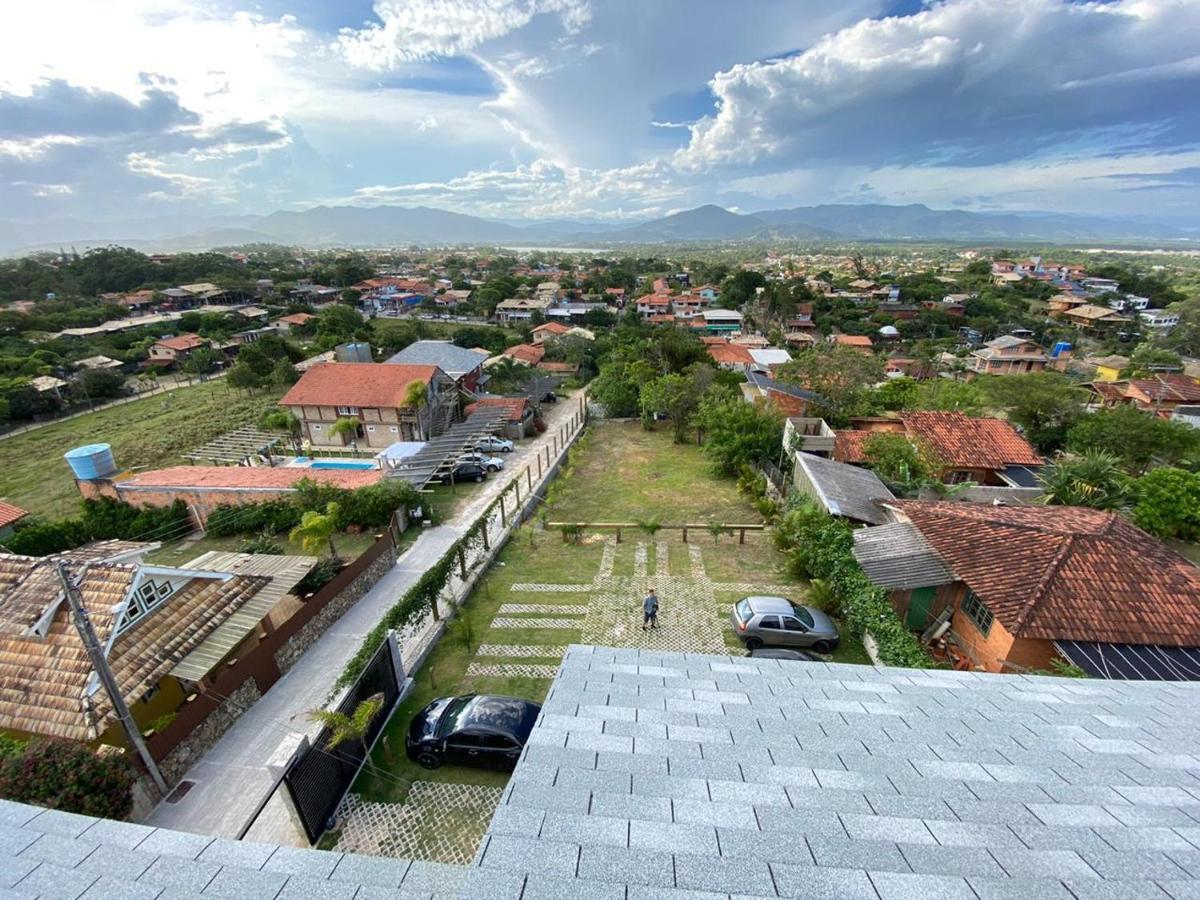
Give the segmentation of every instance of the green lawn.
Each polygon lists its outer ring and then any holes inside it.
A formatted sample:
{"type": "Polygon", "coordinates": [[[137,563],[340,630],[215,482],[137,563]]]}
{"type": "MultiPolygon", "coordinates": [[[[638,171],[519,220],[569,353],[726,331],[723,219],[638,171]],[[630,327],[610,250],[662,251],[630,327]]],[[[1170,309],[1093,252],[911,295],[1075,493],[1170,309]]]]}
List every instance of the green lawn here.
{"type": "Polygon", "coordinates": [[[198,447],[219,435],[257,421],[263,410],[273,407],[281,392],[277,390],[249,393],[228,388],[223,378],[68,420],[0,441],[0,497],[39,515],[52,518],[68,517],[78,511],[79,495],[62,453],[86,443],[111,443],[117,465],[124,470],[186,463],[181,454],[198,447]]]}
{"type": "MultiPolygon", "coordinates": [[[[186,538],[168,543],[146,557],[147,562],[158,565],[177,567],[209,551],[235,552],[247,538],[244,534],[224,537],[205,536],[194,540],[186,538]]],[[[375,542],[377,536],[373,533],[346,534],[341,533],[334,536],[334,542],[340,556],[347,561],[355,559],[375,542]]],[[[285,533],[276,537],[284,555],[305,555],[302,548],[288,540],[285,533]]]]}
{"type": "Polygon", "coordinates": [[[667,430],[646,431],[636,424],[599,422],[592,425],[586,450],[574,464],[574,476],[560,487],[549,512],[551,520],[607,522],[639,522],[654,518],[661,524],[680,524],[696,522],[759,523],[763,520],[737,490],[734,480],[714,476],[711,463],[699,447],[689,444],[673,444],[667,430]]]}
{"type": "MultiPolygon", "coordinates": [[[[413,693],[395,713],[371,760],[384,777],[365,770],[353,789],[367,800],[402,803],[413,780],[503,785],[506,774],[455,767],[427,771],[406,760],[403,735],[414,714],[435,697],[473,692],[507,694],[541,701],[550,683],[546,678],[469,676],[471,662],[556,665],[564,645],[581,640],[581,628],[491,627],[503,604],[544,605],[555,611],[502,613],[508,619],[560,617],[573,622],[571,606],[585,612],[592,595],[566,589],[573,585],[591,584],[601,568],[605,538],[613,532],[586,531],[579,543],[564,543],[560,532],[528,524],[512,537],[418,673],[413,693]],[[525,651],[518,660],[479,652],[480,645],[520,645],[525,651]],[[552,586],[535,592],[511,590],[517,584],[552,586]]],[[[714,521],[756,523],[762,520],[732,480],[717,477],[697,447],[673,445],[667,432],[643,432],[638,425],[603,423],[595,425],[570,474],[557,490],[547,519],[579,521],[642,521],[656,516],[661,523],[714,521]]],[[[629,529],[614,550],[612,576],[629,579],[641,563],[635,561],[638,546],[643,544],[648,582],[659,565],[658,545],[665,544],[667,556],[661,563],[673,579],[687,579],[692,570],[691,546],[700,548],[707,577],[716,583],[776,585],[795,601],[804,601],[808,585],[785,574],[783,558],[765,533],[750,533],[743,545],[733,536],[716,537],[704,530],[690,534],[686,545],[678,532],[661,531],[652,536],[640,529],[629,529]]],[[[847,638],[832,658],[839,662],[868,662],[859,642],[847,638]]],[[[731,589],[714,593],[721,622],[740,593],[731,589]]],[[[628,627],[639,625],[639,595],[630,594],[628,627]]],[[[729,653],[745,653],[727,628],[723,630],[729,653]]]]}

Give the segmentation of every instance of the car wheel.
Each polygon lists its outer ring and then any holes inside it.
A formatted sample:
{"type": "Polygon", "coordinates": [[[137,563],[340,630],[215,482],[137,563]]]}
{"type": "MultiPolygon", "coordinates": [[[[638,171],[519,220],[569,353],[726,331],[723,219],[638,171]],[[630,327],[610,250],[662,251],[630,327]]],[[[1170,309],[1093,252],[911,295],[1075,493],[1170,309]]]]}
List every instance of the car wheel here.
{"type": "Polygon", "coordinates": [[[754,651],[762,648],[763,644],[762,640],[757,638],[750,638],[745,643],[747,650],[754,651]]]}
{"type": "Polygon", "coordinates": [[[437,756],[431,753],[426,752],[419,755],[417,761],[419,765],[428,770],[433,770],[439,768],[441,764],[441,759],[437,756]]]}
{"type": "Polygon", "coordinates": [[[481,474],[479,474],[475,476],[474,480],[476,483],[480,483],[484,480],[484,476],[481,474]]]}
{"type": "Polygon", "coordinates": [[[824,655],[831,653],[831,645],[826,641],[818,641],[812,645],[811,649],[815,652],[824,655]]]}

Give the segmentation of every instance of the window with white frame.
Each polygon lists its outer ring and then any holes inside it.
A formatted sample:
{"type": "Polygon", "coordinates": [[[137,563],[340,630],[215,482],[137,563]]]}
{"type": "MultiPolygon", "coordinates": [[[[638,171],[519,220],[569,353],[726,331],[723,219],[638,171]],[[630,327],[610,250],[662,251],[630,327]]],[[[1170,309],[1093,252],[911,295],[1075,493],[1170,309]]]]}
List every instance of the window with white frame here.
{"type": "Polygon", "coordinates": [[[175,593],[180,585],[170,579],[143,578],[137,585],[130,596],[128,605],[117,630],[119,634],[124,633],[161,606],[175,593]]]}
{"type": "Polygon", "coordinates": [[[355,406],[340,406],[335,408],[338,415],[351,416],[357,416],[360,412],[360,408],[355,406]]]}
{"type": "Polygon", "coordinates": [[[969,589],[961,604],[962,611],[972,622],[984,637],[988,636],[994,620],[993,614],[979,597],[969,589]]]}

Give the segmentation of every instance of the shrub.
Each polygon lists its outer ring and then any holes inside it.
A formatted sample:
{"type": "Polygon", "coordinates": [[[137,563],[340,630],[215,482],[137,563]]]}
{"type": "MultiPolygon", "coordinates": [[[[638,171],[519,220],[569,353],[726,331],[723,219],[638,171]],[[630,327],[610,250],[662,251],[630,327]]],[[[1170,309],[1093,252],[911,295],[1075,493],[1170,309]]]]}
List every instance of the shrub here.
{"type": "Polygon", "coordinates": [[[61,740],[33,739],[17,754],[0,758],[0,796],[21,802],[102,818],[124,819],[132,808],[132,788],[137,774],[124,754],[112,753],[99,754],[84,745],[61,740]]]}
{"type": "Polygon", "coordinates": [[[278,533],[289,530],[300,522],[301,509],[289,501],[271,500],[259,503],[242,505],[219,505],[210,512],[206,522],[206,532],[215,537],[221,537],[258,532],[278,533]]]}
{"type": "Polygon", "coordinates": [[[65,551],[92,541],[116,539],[129,540],[171,540],[193,530],[186,505],[180,500],[170,506],[138,508],[126,503],[105,497],[98,500],[84,500],[81,517],[54,521],[36,519],[22,523],[5,543],[10,552],[30,556],[44,556],[65,551]]]}
{"type": "Polygon", "coordinates": [[[270,531],[265,531],[244,540],[238,545],[237,552],[242,553],[274,555],[284,555],[282,546],[270,531]]]}
{"type": "Polygon", "coordinates": [[[344,567],[342,560],[331,557],[322,557],[296,586],[293,593],[302,596],[315,593],[335,578],[344,567]]]}
{"type": "Polygon", "coordinates": [[[776,545],[789,555],[789,565],[794,575],[823,581],[834,597],[844,623],[856,638],[869,632],[877,643],[881,660],[890,665],[919,668],[928,667],[931,661],[916,638],[906,629],[892,606],[886,591],[873,585],[860,568],[852,553],[853,540],[851,527],[843,520],[834,518],[806,498],[792,507],[782,518],[774,533],[776,545]]]}

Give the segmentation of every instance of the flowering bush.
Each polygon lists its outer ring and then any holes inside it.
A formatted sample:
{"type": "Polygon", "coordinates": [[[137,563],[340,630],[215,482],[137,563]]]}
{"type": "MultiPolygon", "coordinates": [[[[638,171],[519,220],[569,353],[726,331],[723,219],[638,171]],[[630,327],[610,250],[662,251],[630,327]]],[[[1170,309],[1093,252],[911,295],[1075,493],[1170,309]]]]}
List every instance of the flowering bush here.
{"type": "Polygon", "coordinates": [[[132,807],[132,787],[136,779],[136,772],[127,758],[119,753],[99,754],[85,745],[59,740],[33,739],[18,753],[0,757],[0,797],[41,806],[103,818],[124,819],[132,807]]]}

